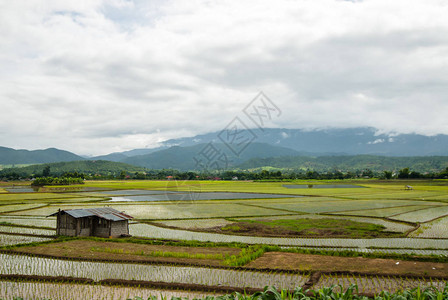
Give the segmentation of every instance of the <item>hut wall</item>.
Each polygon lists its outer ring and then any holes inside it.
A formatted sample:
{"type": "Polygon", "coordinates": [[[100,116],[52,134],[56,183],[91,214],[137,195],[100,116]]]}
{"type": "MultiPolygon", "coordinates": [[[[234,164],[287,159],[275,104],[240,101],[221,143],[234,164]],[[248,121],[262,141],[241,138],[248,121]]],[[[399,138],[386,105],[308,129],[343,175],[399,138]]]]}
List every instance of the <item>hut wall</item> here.
{"type": "Polygon", "coordinates": [[[59,235],[72,236],[76,236],[76,230],[77,220],[71,216],[67,214],[59,214],[57,217],[57,234],[59,235]]]}
{"type": "Polygon", "coordinates": [[[98,218],[94,221],[94,227],[93,225],[94,230],[92,235],[94,236],[101,237],[109,237],[110,235],[110,227],[109,229],[110,223],[111,222],[104,219],[98,218]]]}
{"type": "Polygon", "coordinates": [[[78,233],[79,231],[78,236],[90,236],[91,234],[92,218],[90,217],[84,217],[86,218],[82,218],[78,219],[79,228],[78,233]]]}
{"type": "Polygon", "coordinates": [[[118,221],[114,222],[103,219],[97,217],[93,217],[75,218],[69,215],[64,213],[57,214],[57,235],[74,236],[84,236],[113,237],[118,237],[122,235],[128,235],[129,233],[128,220],[118,221]]]}
{"type": "Polygon", "coordinates": [[[124,221],[120,221],[112,222],[111,227],[111,236],[116,237],[123,235],[121,234],[125,235],[129,234],[128,224],[128,220],[122,220],[124,221]]]}

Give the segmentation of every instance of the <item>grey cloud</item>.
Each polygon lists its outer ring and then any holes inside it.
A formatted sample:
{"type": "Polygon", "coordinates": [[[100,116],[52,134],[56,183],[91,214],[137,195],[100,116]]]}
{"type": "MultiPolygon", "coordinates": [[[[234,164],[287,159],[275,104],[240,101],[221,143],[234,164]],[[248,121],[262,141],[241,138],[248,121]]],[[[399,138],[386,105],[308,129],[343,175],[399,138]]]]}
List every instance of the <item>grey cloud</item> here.
{"type": "Polygon", "coordinates": [[[0,31],[3,37],[0,43],[0,100],[2,105],[0,124],[0,137],[4,146],[35,147],[57,147],[82,153],[97,154],[155,145],[162,140],[218,130],[226,126],[261,89],[285,112],[269,125],[281,127],[338,127],[373,126],[385,131],[408,132],[414,131],[427,134],[448,133],[444,112],[447,108],[448,76],[448,24],[445,17],[448,8],[435,1],[365,1],[356,3],[328,0],[318,1],[279,1],[274,5],[266,1],[226,1],[213,3],[173,1],[118,1],[89,1],[81,6],[68,1],[40,7],[32,3],[10,2],[0,14],[0,31]]]}

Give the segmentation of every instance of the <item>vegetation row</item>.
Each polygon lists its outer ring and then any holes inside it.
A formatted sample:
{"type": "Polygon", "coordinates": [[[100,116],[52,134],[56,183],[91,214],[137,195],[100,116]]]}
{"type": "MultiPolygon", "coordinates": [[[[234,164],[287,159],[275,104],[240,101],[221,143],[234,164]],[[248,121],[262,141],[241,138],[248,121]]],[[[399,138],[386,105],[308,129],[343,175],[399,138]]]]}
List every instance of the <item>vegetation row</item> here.
{"type": "MultiPolygon", "coordinates": [[[[220,296],[207,296],[203,298],[194,298],[194,300],[372,300],[439,300],[448,299],[448,286],[445,286],[444,290],[440,291],[433,287],[422,288],[418,287],[393,293],[384,290],[377,295],[361,295],[359,294],[357,285],[352,284],[344,291],[341,285],[335,285],[318,289],[314,289],[310,290],[299,287],[292,291],[282,289],[280,290],[274,287],[265,287],[263,291],[256,292],[251,294],[237,292],[220,296]]],[[[159,297],[155,295],[144,299],[152,300],[169,300],[163,294],[159,297]]],[[[188,300],[188,297],[172,297],[171,300],[188,300]]],[[[141,297],[127,298],[127,300],[145,300],[141,297]]],[[[23,300],[23,298],[15,297],[14,300],[23,300]]]]}

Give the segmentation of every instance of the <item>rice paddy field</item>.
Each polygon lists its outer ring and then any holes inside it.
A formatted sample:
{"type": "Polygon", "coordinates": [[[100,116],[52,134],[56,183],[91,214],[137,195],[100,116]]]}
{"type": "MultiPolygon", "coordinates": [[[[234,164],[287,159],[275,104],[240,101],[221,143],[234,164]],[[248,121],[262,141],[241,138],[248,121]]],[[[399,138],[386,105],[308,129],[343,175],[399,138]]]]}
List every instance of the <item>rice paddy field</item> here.
{"type": "Polygon", "coordinates": [[[351,284],[356,284],[361,293],[378,294],[382,291],[387,291],[391,293],[395,293],[402,290],[411,289],[417,286],[421,287],[423,289],[430,287],[434,287],[439,290],[443,290],[447,284],[442,280],[434,279],[398,277],[371,276],[341,275],[324,274],[315,286],[318,289],[335,285],[337,286],[336,291],[346,290],[351,284]]]}
{"type": "MultiPolygon", "coordinates": [[[[247,245],[243,247],[279,246],[285,251],[324,251],[335,253],[359,253],[354,255],[377,255],[448,263],[448,181],[345,181],[252,182],[240,181],[130,181],[91,181],[81,186],[32,188],[26,183],[2,183],[0,193],[0,279],[0,299],[14,298],[13,291],[23,291],[24,300],[37,292],[53,299],[72,299],[79,295],[104,295],[104,299],[118,299],[136,296],[154,295],[154,289],[52,282],[12,281],[7,278],[12,275],[56,277],[61,278],[78,277],[87,278],[97,282],[110,279],[210,286],[228,286],[238,288],[262,288],[266,285],[289,289],[309,284],[311,273],[295,272],[244,270],[244,265],[263,256],[263,251],[246,255],[247,260],[239,264],[243,269],[224,269],[192,265],[184,258],[181,265],[177,265],[174,257],[172,263],[145,264],[120,261],[121,253],[114,253],[116,262],[95,261],[94,250],[90,259],[67,260],[62,257],[33,257],[11,251],[24,245],[52,245],[52,241],[62,241],[55,235],[56,219],[48,216],[58,210],[101,207],[108,206],[135,217],[129,226],[133,239],[169,241],[180,243],[247,245]],[[404,185],[411,185],[414,189],[406,190],[404,185]]],[[[407,288],[432,286],[440,291],[444,289],[448,278],[432,278],[424,272],[410,277],[405,274],[388,277],[383,274],[363,274],[359,275],[323,274],[311,285],[319,289],[336,283],[344,289],[354,282],[362,293],[378,293],[383,290],[393,292],[407,288]]],[[[178,294],[167,290],[166,295],[196,296],[206,294],[182,292],[178,294]]]]}
{"type": "Polygon", "coordinates": [[[147,299],[152,296],[158,297],[160,299],[170,299],[173,297],[186,297],[190,299],[199,298],[205,298],[206,296],[213,295],[213,293],[198,292],[174,290],[159,290],[146,288],[97,285],[87,285],[63,283],[27,282],[0,281],[0,299],[11,299],[16,296],[22,299],[109,299],[113,300],[126,299],[133,299],[136,297],[147,299]]]}
{"type": "Polygon", "coordinates": [[[37,237],[28,236],[14,235],[10,235],[0,234],[0,246],[10,246],[20,244],[30,243],[37,242],[49,241],[52,239],[48,238],[37,237]]]}

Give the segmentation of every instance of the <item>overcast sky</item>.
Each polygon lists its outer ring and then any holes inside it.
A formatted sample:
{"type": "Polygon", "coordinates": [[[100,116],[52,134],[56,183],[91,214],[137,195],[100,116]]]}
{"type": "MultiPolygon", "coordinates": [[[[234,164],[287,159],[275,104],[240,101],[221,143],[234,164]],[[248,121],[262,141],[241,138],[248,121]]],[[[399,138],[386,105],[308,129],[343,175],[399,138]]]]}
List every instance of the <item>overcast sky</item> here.
{"type": "Polygon", "coordinates": [[[431,135],[441,133],[448,134],[448,2],[444,0],[375,0],[353,1],[332,0],[216,1],[189,0],[159,1],[132,1],[68,0],[60,1],[0,0],[0,146],[30,149],[55,147],[81,154],[103,154],[137,148],[152,147],[166,139],[199,134],[223,129],[262,90],[282,111],[281,116],[272,120],[268,127],[309,128],[373,126],[384,132],[417,133],[431,135]]]}

